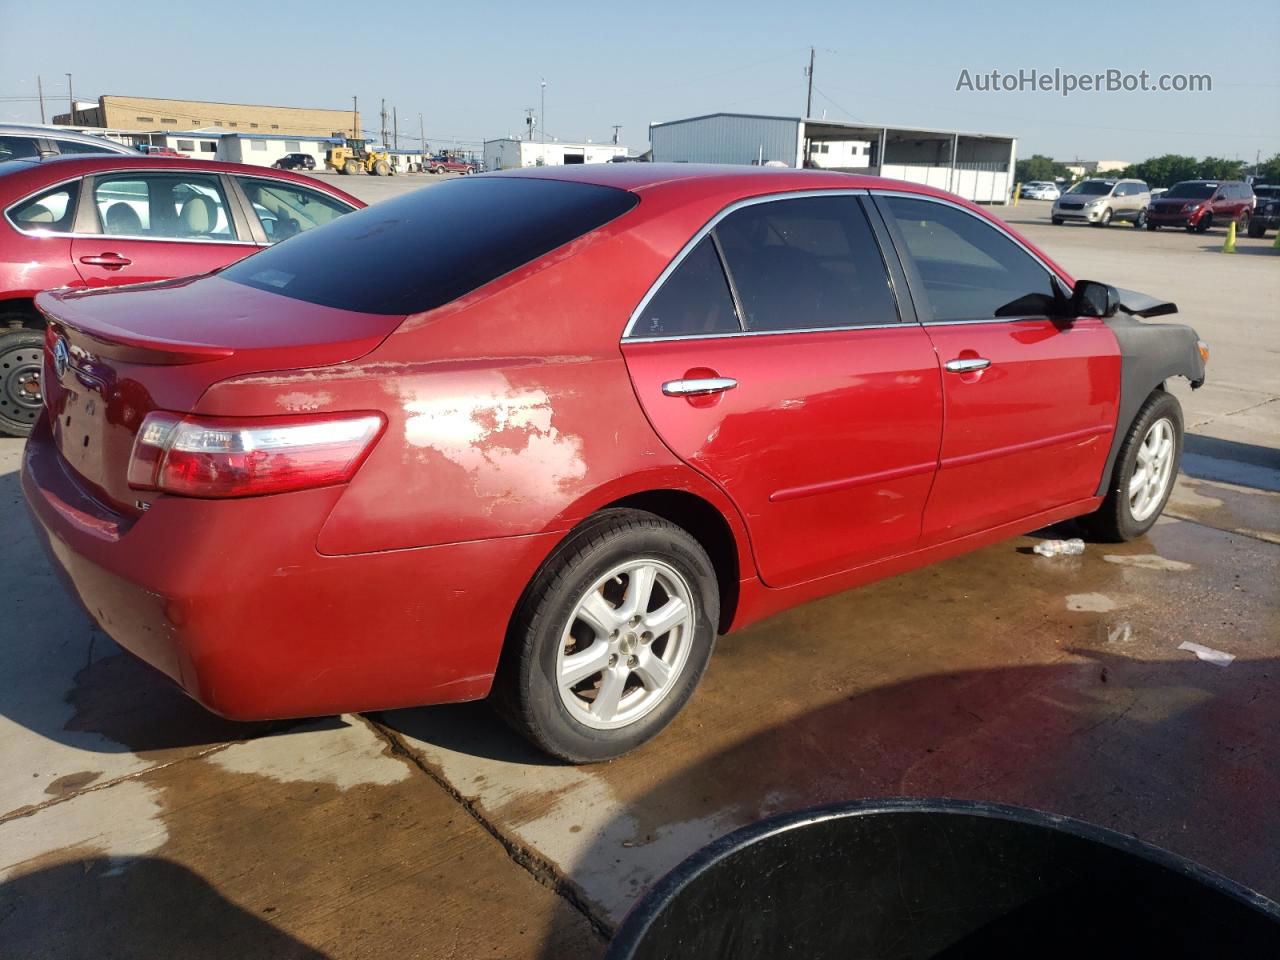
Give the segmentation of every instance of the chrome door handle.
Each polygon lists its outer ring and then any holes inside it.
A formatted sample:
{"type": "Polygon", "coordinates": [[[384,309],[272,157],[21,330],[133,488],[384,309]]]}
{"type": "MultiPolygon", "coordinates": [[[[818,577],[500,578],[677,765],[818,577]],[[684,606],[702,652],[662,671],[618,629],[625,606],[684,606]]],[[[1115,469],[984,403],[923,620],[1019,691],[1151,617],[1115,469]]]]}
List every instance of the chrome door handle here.
{"type": "Polygon", "coordinates": [[[700,396],[721,393],[736,388],[739,382],[734,379],[723,377],[686,379],[669,381],[662,384],[662,391],[665,396],[700,396]]]}
{"type": "Polygon", "coordinates": [[[988,368],[991,364],[990,360],[983,358],[961,358],[948,361],[944,364],[946,371],[954,373],[962,373],[975,372],[988,368]]]}

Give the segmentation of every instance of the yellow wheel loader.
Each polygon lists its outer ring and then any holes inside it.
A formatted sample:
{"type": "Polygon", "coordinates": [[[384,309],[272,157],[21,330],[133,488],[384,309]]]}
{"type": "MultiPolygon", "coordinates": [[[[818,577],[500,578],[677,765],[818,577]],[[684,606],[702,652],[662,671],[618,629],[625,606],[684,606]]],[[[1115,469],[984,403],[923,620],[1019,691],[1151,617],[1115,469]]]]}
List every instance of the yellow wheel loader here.
{"type": "Polygon", "coordinates": [[[325,163],[327,167],[345,175],[355,175],[363,173],[371,175],[384,176],[394,175],[395,171],[388,152],[384,150],[376,151],[370,149],[366,140],[356,139],[347,139],[343,145],[333,146],[327,151],[325,163]]]}

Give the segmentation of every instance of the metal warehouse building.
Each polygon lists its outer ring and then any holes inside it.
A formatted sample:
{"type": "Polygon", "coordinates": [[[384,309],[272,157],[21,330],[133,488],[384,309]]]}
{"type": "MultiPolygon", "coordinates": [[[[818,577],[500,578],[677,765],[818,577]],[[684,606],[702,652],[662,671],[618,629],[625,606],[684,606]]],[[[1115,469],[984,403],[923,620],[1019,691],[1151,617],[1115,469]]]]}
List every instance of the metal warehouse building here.
{"type": "Polygon", "coordinates": [[[649,125],[653,161],[812,167],[870,174],[930,185],[978,202],[1006,202],[1012,189],[1016,138],[1006,135],[844,122],[810,118],[724,113],[719,113],[649,125]]]}
{"type": "Polygon", "coordinates": [[[483,156],[486,171],[490,171],[535,166],[610,162],[616,157],[627,157],[627,148],[618,144],[585,142],[581,143],[555,141],[541,142],[508,138],[484,141],[483,156]]]}

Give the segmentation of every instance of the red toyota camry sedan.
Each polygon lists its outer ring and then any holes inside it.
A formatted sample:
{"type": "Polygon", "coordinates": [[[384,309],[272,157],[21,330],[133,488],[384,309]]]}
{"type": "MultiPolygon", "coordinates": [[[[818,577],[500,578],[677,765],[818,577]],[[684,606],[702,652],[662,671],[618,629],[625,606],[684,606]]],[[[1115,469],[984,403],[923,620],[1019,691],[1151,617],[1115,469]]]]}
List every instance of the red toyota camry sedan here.
{"type": "Polygon", "coordinates": [[[40,359],[45,324],[32,303],[36,294],[45,289],[113,286],[205,273],[365,205],[354,197],[308,177],[252,166],[151,155],[103,154],[12,160],[0,166],[0,435],[27,436],[41,409],[40,359]]]}
{"type": "Polygon", "coordinates": [[[22,486],[53,560],[101,628],[219,714],[250,720],[492,698],[512,724],[547,751],[574,762],[607,759],[640,744],[669,723],[693,692],[719,635],[789,606],[1075,516],[1102,538],[1138,537],[1156,521],[1172,488],[1184,423],[1166,379],[1203,381],[1207,350],[1188,326],[1142,322],[1176,307],[1094,282],[1078,282],[981,208],[923,186],[825,172],[635,164],[506,172],[449,181],[341,218],[208,276],[121,289],[43,293],[36,301],[47,319],[44,411],[26,448],[22,486]]]}

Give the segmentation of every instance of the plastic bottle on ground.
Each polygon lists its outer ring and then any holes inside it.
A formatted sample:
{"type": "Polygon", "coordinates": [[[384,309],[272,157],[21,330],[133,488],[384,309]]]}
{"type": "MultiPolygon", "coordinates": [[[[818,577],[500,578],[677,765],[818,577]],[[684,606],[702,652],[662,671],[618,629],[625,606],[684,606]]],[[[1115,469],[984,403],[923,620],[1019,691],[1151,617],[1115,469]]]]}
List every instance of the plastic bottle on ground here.
{"type": "Polygon", "coordinates": [[[1083,554],[1085,547],[1084,540],[1077,538],[1066,540],[1049,540],[1043,541],[1034,547],[1034,553],[1045,557],[1066,556],[1075,556],[1083,554]]]}

